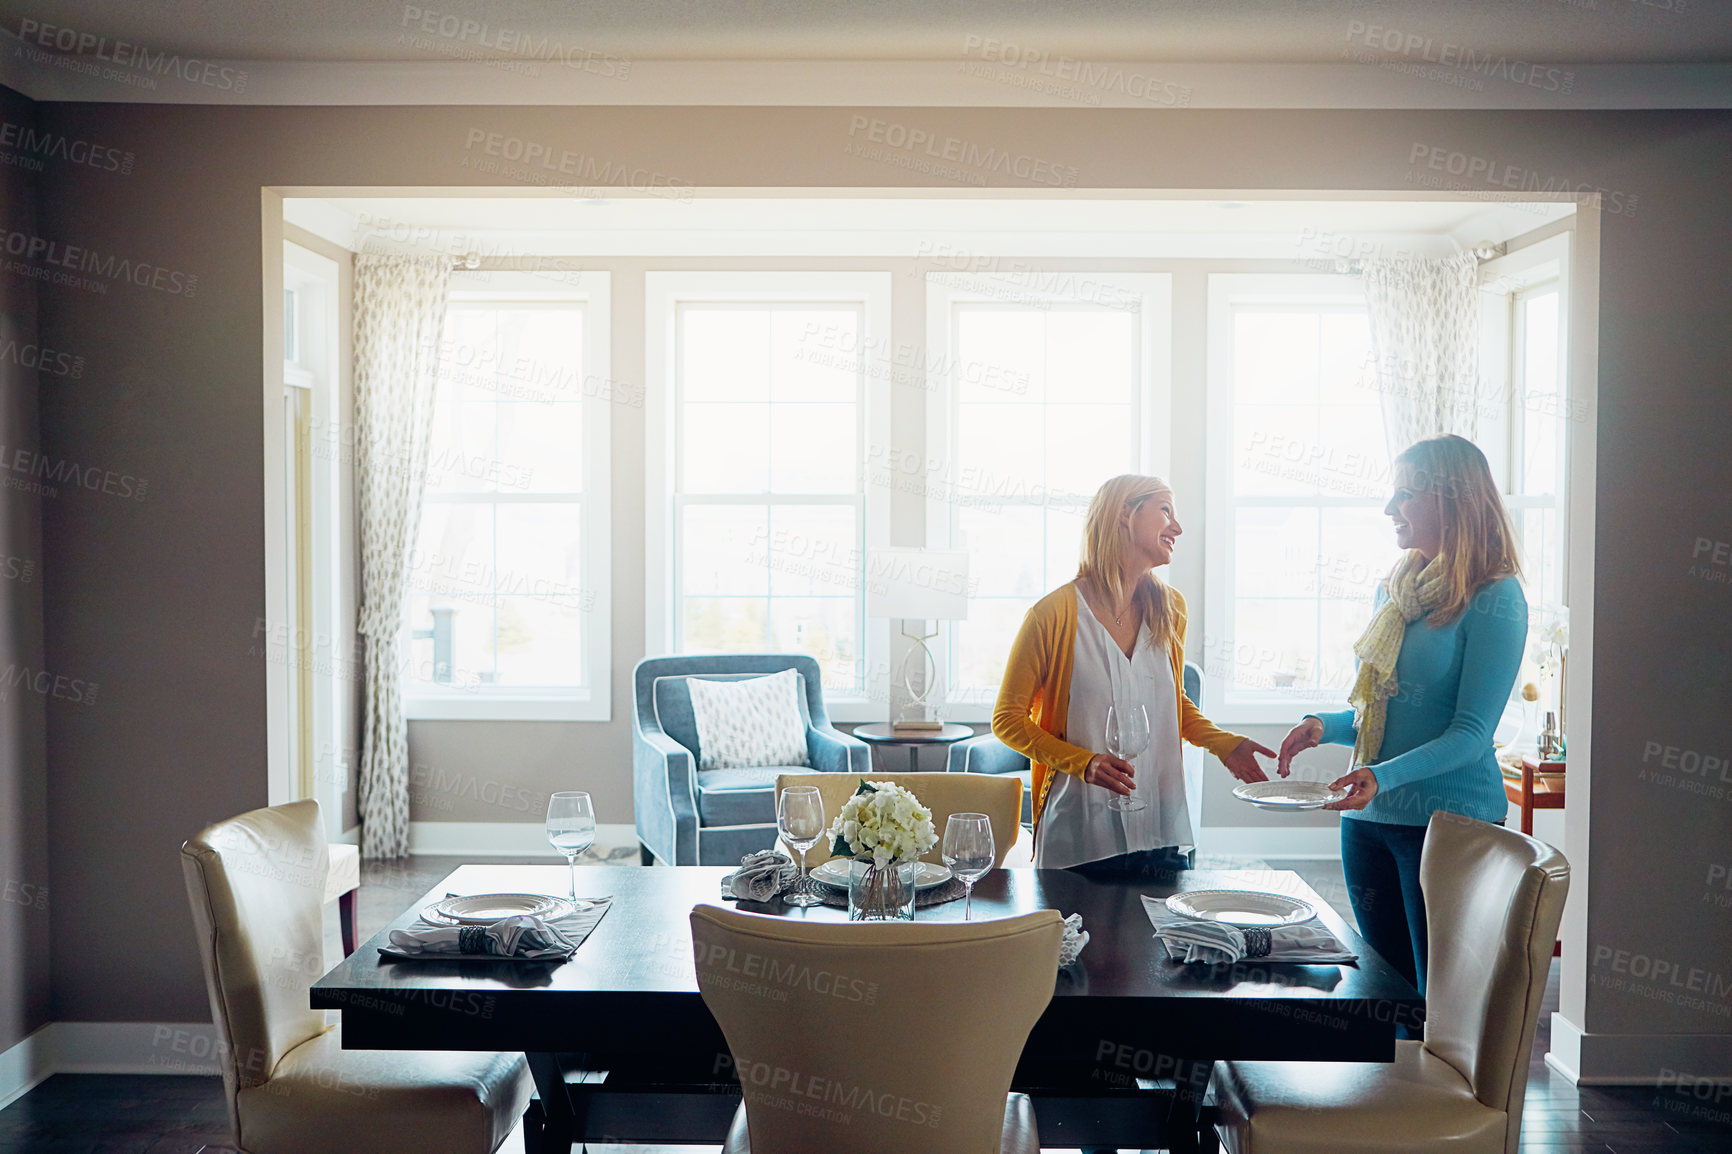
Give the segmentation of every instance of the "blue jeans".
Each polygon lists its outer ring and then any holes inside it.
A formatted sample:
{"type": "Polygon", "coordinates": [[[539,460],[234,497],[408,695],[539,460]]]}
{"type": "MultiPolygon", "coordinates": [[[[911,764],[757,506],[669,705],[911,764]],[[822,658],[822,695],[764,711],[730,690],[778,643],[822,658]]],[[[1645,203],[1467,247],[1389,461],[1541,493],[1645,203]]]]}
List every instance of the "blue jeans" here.
{"type": "Polygon", "coordinates": [[[1419,867],[1427,826],[1402,825],[1345,817],[1341,822],[1341,856],[1352,909],[1362,936],[1394,969],[1425,994],[1428,941],[1425,908],[1419,877],[1419,867]]]}

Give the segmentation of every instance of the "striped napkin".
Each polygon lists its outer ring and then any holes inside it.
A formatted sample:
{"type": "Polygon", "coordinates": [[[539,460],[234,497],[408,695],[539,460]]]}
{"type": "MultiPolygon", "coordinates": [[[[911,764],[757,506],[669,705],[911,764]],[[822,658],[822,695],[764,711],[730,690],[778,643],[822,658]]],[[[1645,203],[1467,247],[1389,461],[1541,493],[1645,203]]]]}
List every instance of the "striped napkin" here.
{"type": "Polygon", "coordinates": [[[1155,928],[1155,936],[1165,947],[1170,959],[1181,962],[1220,965],[1251,959],[1308,964],[1356,963],[1358,955],[1347,950],[1330,931],[1316,921],[1267,929],[1244,928],[1186,917],[1168,909],[1163,899],[1141,896],[1146,913],[1155,928]]]}

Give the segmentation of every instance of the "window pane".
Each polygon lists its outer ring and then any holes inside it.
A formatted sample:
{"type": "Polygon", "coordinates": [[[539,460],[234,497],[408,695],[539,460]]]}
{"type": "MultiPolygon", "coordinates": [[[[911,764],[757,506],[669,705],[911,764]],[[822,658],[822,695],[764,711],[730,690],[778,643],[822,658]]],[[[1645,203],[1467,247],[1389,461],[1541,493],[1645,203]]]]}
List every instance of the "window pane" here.
{"type": "Polygon", "coordinates": [[[1304,685],[1313,677],[1317,659],[1317,623],[1315,602],[1285,599],[1239,598],[1235,600],[1234,625],[1235,638],[1234,671],[1236,688],[1266,692],[1270,690],[1287,691],[1304,685]]]}
{"type": "Polygon", "coordinates": [[[680,542],[682,550],[682,590],[688,595],[767,596],[769,591],[769,511],[766,506],[700,505],[685,506],[680,542]]]}
{"type": "Polygon", "coordinates": [[[1377,584],[1387,575],[1399,556],[1390,519],[1379,510],[1367,508],[1329,508],[1320,511],[1321,535],[1319,565],[1322,597],[1364,601],[1368,612],[1377,584]]]}
{"type": "Polygon", "coordinates": [[[1319,490],[1326,495],[1386,501],[1392,488],[1383,421],[1380,409],[1372,405],[1350,406],[1321,406],[1318,411],[1318,451],[1316,457],[1319,490]]]}
{"type": "Polygon", "coordinates": [[[408,681],[422,686],[470,690],[495,683],[494,610],[492,603],[430,598],[418,604],[411,602],[410,627],[414,633],[429,633],[441,627],[440,620],[448,621],[451,640],[449,668],[442,667],[435,660],[436,644],[434,636],[412,637],[409,644],[408,681]]]}
{"type": "Polygon", "coordinates": [[[771,645],[776,652],[806,653],[816,659],[821,668],[824,686],[828,690],[851,689],[859,686],[857,624],[855,618],[856,599],[835,597],[776,597],[769,602],[771,645]]]}
{"type": "Polygon", "coordinates": [[[1325,404],[1376,405],[1378,401],[1367,314],[1361,312],[1337,312],[1320,314],[1319,373],[1319,400],[1325,404]]]}
{"type": "Polygon", "coordinates": [[[855,420],[856,408],[853,404],[778,403],[770,406],[770,488],[775,493],[854,493],[859,483],[855,420]]]}
{"type": "Polygon", "coordinates": [[[1006,657],[1030,604],[1027,598],[998,598],[976,597],[970,600],[968,620],[956,623],[956,644],[957,694],[975,700],[993,701],[1001,684],[1006,657]]]}
{"type": "Polygon", "coordinates": [[[1235,400],[1247,404],[1308,404],[1317,401],[1319,318],[1316,313],[1242,311],[1235,313],[1233,383],[1235,400]]]}
{"type": "Polygon", "coordinates": [[[540,505],[511,503],[496,506],[495,515],[498,537],[496,586],[499,594],[534,597],[571,607],[580,607],[585,597],[582,557],[582,505],[572,503],[540,505]]]}
{"type": "Polygon", "coordinates": [[[497,604],[497,684],[518,687],[582,686],[584,671],[582,657],[584,612],[579,608],[554,603],[536,597],[501,596],[497,604]]]}
{"type": "Polygon", "coordinates": [[[1233,452],[1233,482],[1236,495],[1312,496],[1316,491],[1317,409],[1291,405],[1261,405],[1257,406],[1236,406],[1233,452]]]}
{"type": "Polygon", "coordinates": [[[546,403],[558,400],[575,401],[582,399],[581,383],[583,316],[581,308],[504,310],[498,313],[497,394],[500,400],[522,400],[546,403]]]}
{"type": "Polygon", "coordinates": [[[1046,488],[1052,494],[1072,494],[1087,500],[1106,479],[1130,471],[1134,458],[1135,423],[1130,405],[1090,405],[1050,404],[1045,408],[1046,454],[1046,488]]]}
{"type": "Polygon", "coordinates": [[[1133,394],[1137,373],[1137,313],[1125,310],[1054,310],[1047,315],[1047,347],[1046,352],[1047,400],[1051,402],[1076,402],[1127,403],[1133,394]]]}
{"type": "Polygon", "coordinates": [[[1523,492],[1531,495],[1554,494],[1557,489],[1561,427],[1560,378],[1558,358],[1558,294],[1554,291],[1525,298],[1521,310],[1523,359],[1522,364],[1523,492]]]}
{"type": "Polygon", "coordinates": [[[770,411],[769,404],[689,404],[684,407],[682,439],[684,450],[683,490],[694,493],[758,493],[768,491],[770,411]]]}
{"type": "Polygon", "coordinates": [[[686,307],[681,310],[681,345],[679,366],[681,398],[686,403],[720,401],[769,401],[770,361],[770,312],[766,309],[686,307]]]}
{"type": "Polygon", "coordinates": [[[770,647],[767,628],[767,599],[761,598],[689,596],[683,599],[681,652],[699,653],[764,651],[770,647]]]}
{"type": "Polygon", "coordinates": [[[1313,508],[1251,507],[1239,508],[1236,519],[1233,573],[1236,596],[1315,597],[1318,560],[1318,511],[1313,508]]]}
{"type": "Polygon", "coordinates": [[[1044,566],[1044,515],[1041,508],[1021,505],[1002,505],[995,507],[963,508],[958,513],[959,545],[969,553],[969,578],[975,597],[1007,596],[1035,599],[1047,591],[1044,566]]]}
{"type": "Polygon", "coordinates": [[[1309,684],[1319,691],[1319,702],[1324,705],[1336,703],[1338,708],[1345,708],[1347,695],[1358,672],[1353,647],[1371,620],[1372,609],[1370,601],[1326,599],[1320,602],[1321,640],[1319,659],[1309,684]]]}
{"type": "Polygon", "coordinates": [[[958,305],[955,313],[956,349],[953,368],[958,399],[964,403],[988,402],[1010,398],[1033,402],[1046,399],[1044,315],[1040,310],[958,305]]]}
{"type": "Polygon", "coordinates": [[[863,365],[859,309],[776,309],[770,321],[770,361],[771,401],[825,402],[852,405],[856,402],[863,365]]]}
{"type": "MultiPolygon", "coordinates": [[[[455,403],[443,406],[436,405],[427,466],[426,487],[429,492],[482,492],[496,490],[502,471],[496,452],[496,404],[487,401],[455,403]]],[[[377,467],[388,470],[403,467],[406,462],[384,461],[377,467]]]]}
{"type": "Polygon", "coordinates": [[[767,559],[769,591],[773,597],[800,596],[855,596],[863,566],[857,545],[854,511],[851,507],[825,506],[778,506],[770,508],[767,559]]]}
{"type": "MultiPolygon", "coordinates": [[[[408,586],[411,603],[417,595],[436,599],[428,603],[446,604],[459,600],[485,604],[491,602],[495,586],[493,506],[484,504],[423,503],[420,531],[410,558],[408,586]]],[[[412,606],[413,613],[425,610],[428,605],[412,606]]]]}
{"type": "Polygon", "coordinates": [[[1085,518],[1083,508],[1049,506],[1046,513],[1046,572],[1042,584],[1042,593],[1075,577],[1079,563],[1085,518]]]}
{"type": "Polygon", "coordinates": [[[1028,498],[1041,493],[1044,479],[1043,427],[1045,406],[1018,403],[1014,404],[967,404],[959,406],[959,481],[964,493],[987,496],[1028,498]]]}
{"type": "Polygon", "coordinates": [[[540,404],[516,402],[497,405],[497,431],[499,450],[498,489],[508,491],[579,493],[583,490],[585,461],[583,450],[582,405],[574,403],[540,404]]]}

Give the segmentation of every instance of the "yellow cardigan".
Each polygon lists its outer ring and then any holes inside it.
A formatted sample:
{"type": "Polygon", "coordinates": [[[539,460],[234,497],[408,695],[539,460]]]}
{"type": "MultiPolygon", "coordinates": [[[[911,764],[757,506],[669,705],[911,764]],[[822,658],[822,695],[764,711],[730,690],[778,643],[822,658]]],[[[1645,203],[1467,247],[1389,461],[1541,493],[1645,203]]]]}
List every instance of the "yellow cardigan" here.
{"type": "MultiPolygon", "coordinates": [[[[1043,597],[1028,611],[1011,649],[993,716],[992,732],[1007,746],[1029,757],[1033,765],[1033,818],[1038,827],[1055,770],[1081,778],[1095,752],[1065,741],[1079,602],[1074,583],[1069,583],[1043,597]]],[[[1183,694],[1184,644],[1187,616],[1183,597],[1168,585],[1173,613],[1173,628],[1169,642],[1180,734],[1183,739],[1224,759],[1245,738],[1218,728],[1183,694]]]]}

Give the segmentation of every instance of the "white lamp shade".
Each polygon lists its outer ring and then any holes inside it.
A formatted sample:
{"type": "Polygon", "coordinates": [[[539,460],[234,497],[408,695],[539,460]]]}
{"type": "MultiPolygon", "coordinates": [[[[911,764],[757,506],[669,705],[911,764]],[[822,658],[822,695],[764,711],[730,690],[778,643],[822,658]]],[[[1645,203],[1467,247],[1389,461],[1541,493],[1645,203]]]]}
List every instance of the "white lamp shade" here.
{"type": "Polygon", "coordinates": [[[968,604],[968,555],[966,551],[907,548],[880,548],[868,550],[866,565],[867,614],[871,617],[922,620],[966,620],[968,604]]]}

